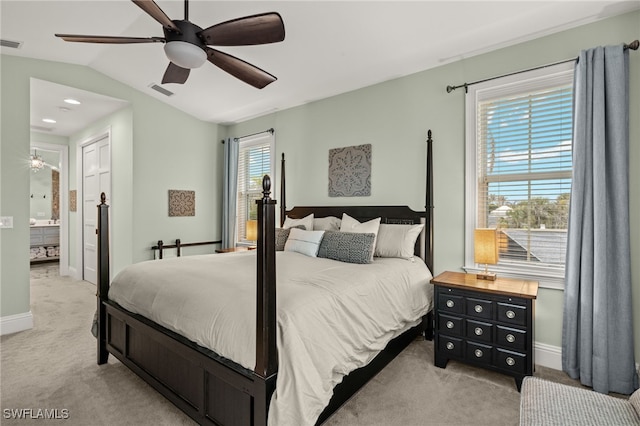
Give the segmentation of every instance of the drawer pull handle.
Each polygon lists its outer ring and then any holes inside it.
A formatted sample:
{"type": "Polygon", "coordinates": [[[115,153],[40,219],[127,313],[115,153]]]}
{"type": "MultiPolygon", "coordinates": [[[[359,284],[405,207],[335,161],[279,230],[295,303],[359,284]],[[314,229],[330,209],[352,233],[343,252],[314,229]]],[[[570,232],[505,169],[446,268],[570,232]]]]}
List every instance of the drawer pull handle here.
{"type": "Polygon", "coordinates": [[[475,335],[480,336],[483,334],[483,329],[480,327],[476,327],[474,331],[475,335]]]}
{"type": "Polygon", "coordinates": [[[475,305],[474,309],[476,313],[482,313],[483,311],[483,307],[480,305],[475,305]]]}
{"type": "Polygon", "coordinates": [[[507,342],[511,343],[515,342],[516,339],[514,335],[512,334],[507,334],[506,337],[507,342]]]}
{"type": "Polygon", "coordinates": [[[511,319],[515,318],[516,314],[513,310],[510,310],[506,311],[506,316],[510,319],[511,319]]]}
{"type": "Polygon", "coordinates": [[[455,346],[454,343],[450,342],[447,342],[446,344],[446,348],[449,350],[453,350],[455,346]]]}
{"type": "Polygon", "coordinates": [[[448,329],[452,329],[454,327],[454,323],[452,321],[448,321],[446,322],[446,326],[448,329]]]}
{"type": "Polygon", "coordinates": [[[483,351],[479,349],[476,349],[474,352],[474,353],[477,358],[481,358],[483,355],[483,351]]]}
{"type": "Polygon", "coordinates": [[[454,307],[455,304],[453,300],[448,300],[446,301],[446,305],[449,309],[450,308],[454,307]]]}
{"type": "Polygon", "coordinates": [[[506,360],[507,365],[512,366],[514,366],[516,362],[514,358],[510,357],[507,357],[506,360]]]}

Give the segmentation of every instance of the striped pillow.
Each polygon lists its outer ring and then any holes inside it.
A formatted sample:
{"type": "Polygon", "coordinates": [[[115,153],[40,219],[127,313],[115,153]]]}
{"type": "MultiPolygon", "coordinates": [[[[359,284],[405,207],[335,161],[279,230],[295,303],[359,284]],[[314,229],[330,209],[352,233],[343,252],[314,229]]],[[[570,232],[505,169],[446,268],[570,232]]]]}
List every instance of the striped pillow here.
{"type": "Polygon", "coordinates": [[[291,251],[300,253],[312,257],[316,257],[319,249],[320,243],[323,238],[324,231],[308,231],[295,228],[291,228],[290,231],[289,236],[285,244],[284,251],[291,251]]]}

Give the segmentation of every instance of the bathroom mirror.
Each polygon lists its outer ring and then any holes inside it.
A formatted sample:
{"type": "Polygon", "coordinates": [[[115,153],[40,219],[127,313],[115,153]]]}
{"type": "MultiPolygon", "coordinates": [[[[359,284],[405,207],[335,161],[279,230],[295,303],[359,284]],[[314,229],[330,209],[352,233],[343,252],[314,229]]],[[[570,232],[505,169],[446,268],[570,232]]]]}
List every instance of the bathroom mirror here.
{"type": "Polygon", "coordinates": [[[30,151],[29,165],[30,169],[30,214],[31,222],[35,219],[37,223],[57,223],[60,218],[60,152],[32,145],[30,151]]]}

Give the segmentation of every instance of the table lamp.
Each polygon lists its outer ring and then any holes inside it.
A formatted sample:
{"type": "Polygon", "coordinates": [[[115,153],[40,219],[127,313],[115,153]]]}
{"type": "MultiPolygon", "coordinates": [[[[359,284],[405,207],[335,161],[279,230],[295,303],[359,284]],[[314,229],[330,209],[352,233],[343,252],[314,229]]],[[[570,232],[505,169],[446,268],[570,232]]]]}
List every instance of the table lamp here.
{"type": "Polygon", "coordinates": [[[488,264],[498,264],[498,248],[497,229],[482,229],[475,229],[474,236],[474,259],[477,264],[485,264],[485,270],[476,275],[478,279],[491,280],[496,280],[496,274],[488,271],[488,264]]]}
{"type": "Polygon", "coordinates": [[[248,220],[246,223],[246,240],[251,241],[257,241],[257,220],[248,220]]]}

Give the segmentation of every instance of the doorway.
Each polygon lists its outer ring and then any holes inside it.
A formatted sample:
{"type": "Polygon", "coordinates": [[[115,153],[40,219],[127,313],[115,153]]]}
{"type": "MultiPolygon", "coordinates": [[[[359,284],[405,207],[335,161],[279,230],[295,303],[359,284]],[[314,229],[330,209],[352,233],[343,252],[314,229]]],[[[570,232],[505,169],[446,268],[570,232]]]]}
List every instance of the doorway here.
{"type": "Polygon", "coordinates": [[[69,275],[69,242],[68,238],[69,220],[68,195],[68,146],[35,141],[31,142],[30,165],[31,169],[30,190],[30,259],[32,265],[44,262],[56,261],[59,265],[59,275],[69,275]]]}

